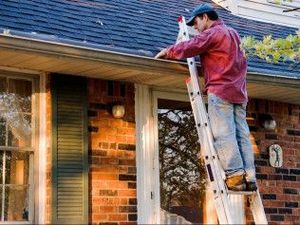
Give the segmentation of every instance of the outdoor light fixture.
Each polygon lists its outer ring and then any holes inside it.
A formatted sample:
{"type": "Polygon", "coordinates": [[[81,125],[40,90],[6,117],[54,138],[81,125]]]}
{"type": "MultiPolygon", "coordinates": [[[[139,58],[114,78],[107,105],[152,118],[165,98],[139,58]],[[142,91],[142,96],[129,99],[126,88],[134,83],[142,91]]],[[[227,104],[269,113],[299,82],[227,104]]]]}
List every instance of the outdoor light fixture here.
{"type": "Polygon", "coordinates": [[[114,118],[123,118],[125,114],[125,106],[122,104],[114,104],[112,107],[112,114],[114,118]]]}
{"type": "Polygon", "coordinates": [[[268,130],[275,130],[276,126],[276,122],[273,117],[269,114],[261,114],[259,117],[260,125],[261,123],[262,127],[268,130]]]}

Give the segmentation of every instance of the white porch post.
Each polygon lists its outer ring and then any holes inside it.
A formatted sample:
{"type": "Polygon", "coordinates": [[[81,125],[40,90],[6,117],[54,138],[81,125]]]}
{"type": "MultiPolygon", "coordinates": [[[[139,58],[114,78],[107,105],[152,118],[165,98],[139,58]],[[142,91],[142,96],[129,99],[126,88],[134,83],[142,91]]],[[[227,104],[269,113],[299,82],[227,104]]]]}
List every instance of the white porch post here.
{"type": "Polygon", "coordinates": [[[153,204],[154,204],[153,197],[153,162],[151,159],[153,158],[152,154],[153,148],[153,134],[151,134],[153,123],[151,102],[150,93],[149,87],[145,85],[141,85],[135,84],[135,104],[136,126],[136,150],[137,158],[136,156],[137,172],[137,194],[138,216],[138,224],[149,224],[154,223],[153,212],[154,209],[153,204]]]}

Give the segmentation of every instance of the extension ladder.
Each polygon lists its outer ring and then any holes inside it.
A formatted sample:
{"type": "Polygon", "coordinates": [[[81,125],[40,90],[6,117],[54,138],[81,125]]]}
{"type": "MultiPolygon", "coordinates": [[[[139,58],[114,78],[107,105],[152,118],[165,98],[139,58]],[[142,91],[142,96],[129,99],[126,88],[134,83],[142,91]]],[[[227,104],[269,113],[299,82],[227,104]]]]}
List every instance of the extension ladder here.
{"type": "MultiPolygon", "coordinates": [[[[193,112],[200,143],[202,147],[201,150],[201,155],[204,160],[206,171],[208,176],[209,184],[208,188],[213,194],[214,203],[218,218],[219,224],[236,224],[233,212],[231,210],[231,204],[229,196],[234,194],[246,196],[249,203],[255,224],[268,224],[258,188],[256,192],[237,192],[229,191],[225,183],[225,174],[213,145],[213,138],[205,106],[199,84],[197,68],[194,57],[187,59],[190,75],[186,82],[190,100],[193,112]]],[[[179,31],[177,42],[189,40],[189,31],[183,16],[178,17],[179,31]]]]}

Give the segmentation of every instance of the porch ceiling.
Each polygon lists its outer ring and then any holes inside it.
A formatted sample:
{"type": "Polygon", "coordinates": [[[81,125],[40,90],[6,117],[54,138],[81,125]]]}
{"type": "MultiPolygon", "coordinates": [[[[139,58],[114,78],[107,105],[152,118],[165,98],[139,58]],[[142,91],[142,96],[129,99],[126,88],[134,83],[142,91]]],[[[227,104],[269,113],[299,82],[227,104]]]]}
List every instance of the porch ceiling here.
{"type": "MultiPolygon", "coordinates": [[[[189,74],[186,64],[181,62],[161,60],[155,60],[152,58],[102,50],[55,43],[2,35],[0,38],[0,68],[16,68],[22,70],[29,70],[38,72],[59,73],[112,80],[118,80],[149,85],[166,88],[179,89],[185,89],[185,80],[189,74]]],[[[281,77],[277,77],[260,74],[248,74],[248,89],[250,97],[267,99],[289,103],[300,104],[300,80],[281,77]]]]}

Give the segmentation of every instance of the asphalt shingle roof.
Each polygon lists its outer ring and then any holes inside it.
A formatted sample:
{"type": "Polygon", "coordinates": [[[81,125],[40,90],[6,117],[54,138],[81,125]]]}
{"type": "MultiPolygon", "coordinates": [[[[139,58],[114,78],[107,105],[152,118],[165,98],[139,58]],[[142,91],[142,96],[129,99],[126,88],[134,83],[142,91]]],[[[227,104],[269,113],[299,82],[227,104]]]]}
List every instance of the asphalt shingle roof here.
{"type": "MultiPolygon", "coordinates": [[[[99,48],[109,47],[117,51],[123,52],[127,50],[133,52],[138,55],[154,55],[162,48],[174,43],[176,39],[178,31],[177,17],[183,15],[188,17],[191,10],[197,5],[203,2],[210,2],[212,1],[186,0],[181,1],[173,0],[164,1],[160,0],[43,0],[2,0],[0,3],[0,28],[23,32],[37,38],[51,38],[60,42],[70,42],[80,45],[92,45],[99,48]]],[[[238,30],[241,36],[252,35],[258,38],[271,34],[274,37],[284,37],[290,34],[295,34],[296,29],[288,27],[255,21],[235,16],[224,9],[215,5],[220,16],[226,24],[238,30]]],[[[283,75],[295,78],[300,79],[300,66],[291,68],[290,63],[268,64],[262,60],[255,58],[249,61],[249,71],[277,75],[283,75]]]]}

